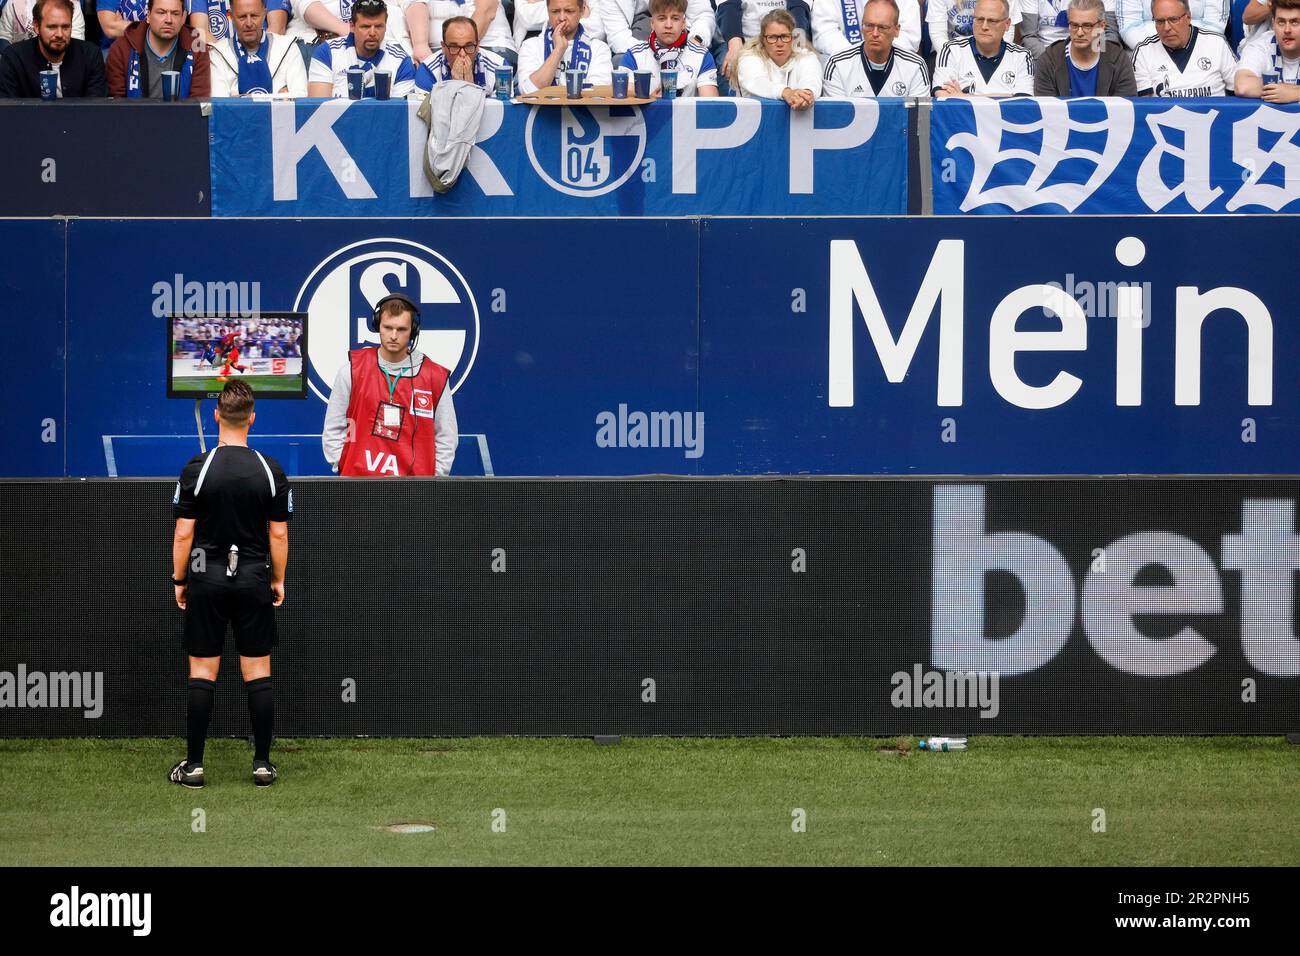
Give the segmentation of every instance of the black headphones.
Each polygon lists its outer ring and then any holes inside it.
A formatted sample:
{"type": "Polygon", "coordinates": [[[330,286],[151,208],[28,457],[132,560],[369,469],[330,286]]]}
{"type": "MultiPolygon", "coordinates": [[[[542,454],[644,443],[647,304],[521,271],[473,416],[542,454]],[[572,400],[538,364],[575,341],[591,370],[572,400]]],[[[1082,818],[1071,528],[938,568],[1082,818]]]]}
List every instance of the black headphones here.
{"type": "Polygon", "coordinates": [[[387,294],[377,302],[369,324],[370,331],[378,335],[379,329],[380,314],[384,305],[391,301],[399,301],[408,307],[412,313],[412,321],[411,334],[407,348],[408,354],[414,352],[420,329],[420,310],[418,304],[408,296],[400,292],[387,294]]]}

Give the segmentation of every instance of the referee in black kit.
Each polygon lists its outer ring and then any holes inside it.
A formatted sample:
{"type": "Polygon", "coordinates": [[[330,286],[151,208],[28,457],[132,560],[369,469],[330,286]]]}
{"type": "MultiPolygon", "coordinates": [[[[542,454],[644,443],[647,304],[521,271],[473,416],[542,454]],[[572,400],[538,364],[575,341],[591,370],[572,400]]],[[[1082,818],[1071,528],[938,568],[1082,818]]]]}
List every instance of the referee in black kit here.
{"type": "Polygon", "coordinates": [[[270,654],[278,639],[273,609],[283,604],[288,545],[287,523],[292,513],[292,493],[279,462],[248,447],[248,432],[255,419],[253,393],[245,381],[228,381],[219,397],[214,415],[219,428],[219,442],[211,451],[190,459],[180,475],[173,501],[176,523],[173,547],[173,580],[176,601],[184,612],[184,645],[189,657],[187,716],[188,757],[171,769],[170,780],[192,789],[204,786],[203,752],[227,625],[233,626],[255,743],[252,779],[258,787],[273,784],[278,773],[269,758],[273,730],[274,702],[270,673],[270,654]]]}

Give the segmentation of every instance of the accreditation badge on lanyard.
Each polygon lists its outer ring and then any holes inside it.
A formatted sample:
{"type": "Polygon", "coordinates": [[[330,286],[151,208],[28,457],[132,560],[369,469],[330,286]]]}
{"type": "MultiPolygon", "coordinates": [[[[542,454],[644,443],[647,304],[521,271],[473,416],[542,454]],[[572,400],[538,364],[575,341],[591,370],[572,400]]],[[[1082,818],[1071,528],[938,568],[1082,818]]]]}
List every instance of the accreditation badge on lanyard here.
{"type": "Polygon", "coordinates": [[[400,438],[404,415],[404,409],[392,400],[397,382],[402,377],[400,373],[392,377],[384,370],[390,392],[390,401],[380,401],[377,408],[371,435],[396,442],[400,438]]]}

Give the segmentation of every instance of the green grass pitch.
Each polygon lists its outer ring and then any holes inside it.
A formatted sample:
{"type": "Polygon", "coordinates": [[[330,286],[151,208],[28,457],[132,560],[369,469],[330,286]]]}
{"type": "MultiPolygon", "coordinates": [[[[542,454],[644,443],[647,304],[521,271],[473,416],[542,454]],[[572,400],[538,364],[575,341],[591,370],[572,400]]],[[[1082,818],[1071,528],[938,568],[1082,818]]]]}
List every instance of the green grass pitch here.
{"type": "Polygon", "coordinates": [[[251,751],[244,740],[211,740],[204,760],[208,786],[194,792],[166,782],[166,772],[183,754],[183,740],[0,740],[0,865],[730,864],[1293,865],[1300,857],[1300,750],[1278,738],[975,738],[968,753],[899,755],[879,749],[894,742],[856,738],[627,738],[618,746],[596,746],[590,739],[532,738],[283,740],[272,754],[282,774],[277,785],[260,791],[251,782],[251,751]],[[433,822],[435,832],[397,835],[382,828],[396,822],[433,822]],[[803,810],[806,829],[795,832],[796,810],[803,810]]]}
{"type": "Polygon", "coordinates": [[[221,392],[227,381],[238,378],[246,383],[257,392],[284,391],[298,391],[299,377],[293,376],[266,374],[251,375],[232,372],[228,377],[212,376],[197,378],[175,379],[176,386],[201,395],[211,392],[221,392]]]}

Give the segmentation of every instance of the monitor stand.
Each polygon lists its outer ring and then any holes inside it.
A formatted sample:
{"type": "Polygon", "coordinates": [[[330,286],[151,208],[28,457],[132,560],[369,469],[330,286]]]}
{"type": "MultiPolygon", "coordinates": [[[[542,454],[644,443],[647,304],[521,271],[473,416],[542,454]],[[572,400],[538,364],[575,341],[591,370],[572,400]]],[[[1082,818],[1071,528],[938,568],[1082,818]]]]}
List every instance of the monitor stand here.
{"type": "Polygon", "coordinates": [[[201,453],[206,453],[206,448],[201,416],[201,399],[196,397],[195,404],[195,416],[201,453]]]}

